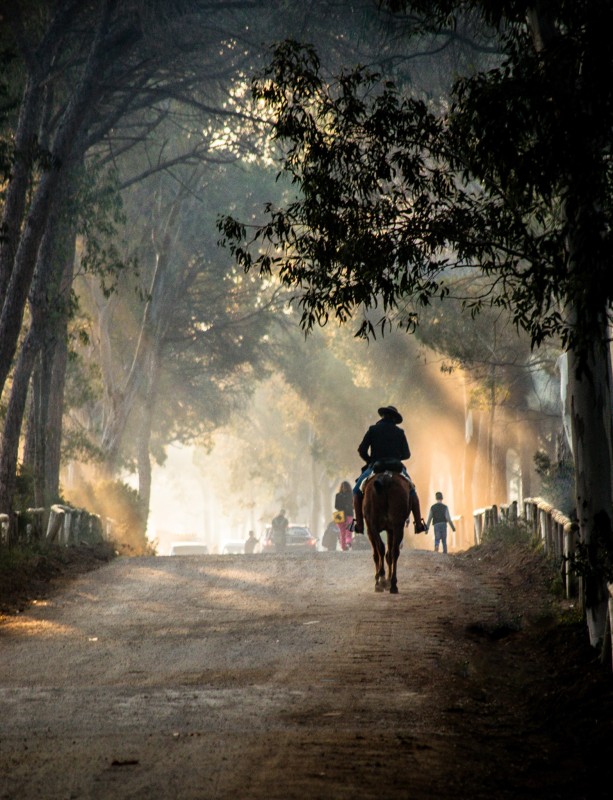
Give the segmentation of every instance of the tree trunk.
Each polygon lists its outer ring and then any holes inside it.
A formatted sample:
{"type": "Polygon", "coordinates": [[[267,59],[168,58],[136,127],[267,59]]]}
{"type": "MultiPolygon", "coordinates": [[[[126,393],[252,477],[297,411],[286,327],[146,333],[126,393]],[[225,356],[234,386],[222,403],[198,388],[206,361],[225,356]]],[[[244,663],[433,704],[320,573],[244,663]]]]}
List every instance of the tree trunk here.
{"type": "Polygon", "coordinates": [[[475,459],[473,484],[474,498],[477,507],[484,507],[490,504],[491,500],[488,490],[489,466],[489,415],[484,411],[473,412],[477,427],[477,440],[475,445],[476,451],[475,459]]]}
{"type": "Polygon", "coordinates": [[[168,316],[176,288],[173,284],[170,272],[173,243],[171,232],[178,237],[178,230],[174,226],[182,205],[184,194],[180,192],[172,204],[164,225],[165,230],[157,247],[155,267],[143,315],[139,337],[131,366],[122,392],[115,392],[111,397],[111,409],[102,435],[102,447],[105,453],[105,468],[111,476],[117,468],[123,436],[136,398],[146,393],[146,387],[149,373],[157,370],[156,360],[159,356],[154,351],[159,351],[168,326],[168,316]]]}
{"type": "Polygon", "coordinates": [[[54,340],[54,347],[48,355],[51,365],[51,375],[47,391],[46,416],[47,439],[44,453],[43,472],[39,489],[44,497],[46,506],[58,501],[60,494],[60,486],[61,448],[63,424],[65,380],[68,361],[68,340],[67,321],[65,320],[54,340]]]}
{"type": "Polygon", "coordinates": [[[31,380],[31,399],[26,428],[26,435],[23,454],[23,464],[26,468],[27,473],[33,477],[34,507],[44,507],[46,503],[44,495],[44,488],[41,476],[43,464],[45,445],[44,429],[41,424],[42,409],[41,408],[43,392],[42,387],[44,383],[42,358],[39,356],[34,367],[31,380]]]}
{"type": "Polygon", "coordinates": [[[0,310],[4,305],[7,291],[16,255],[26,203],[27,192],[30,182],[42,106],[41,101],[42,92],[38,80],[31,76],[27,82],[21,105],[19,119],[15,136],[15,155],[11,178],[8,184],[0,228],[3,233],[0,250],[0,310]]]}
{"type": "Polygon", "coordinates": [[[612,426],[611,419],[611,368],[605,330],[603,325],[602,338],[594,341],[585,361],[578,358],[574,351],[569,351],[569,389],[575,470],[577,514],[583,541],[587,550],[588,568],[585,578],[585,607],[590,641],[593,646],[600,646],[604,639],[608,596],[606,581],[602,569],[603,553],[613,554],[612,503],[613,491],[611,467],[613,460],[611,445],[612,426]]]}
{"type": "Polygon", "coordinates": [[[37,331],[31,329],[22,346],[13,377],[11,392],[6,414],[0,456],[0,512],[12,516],[14,497],[16,486],[17,463],[21,429],[25,408],[31,374],[41,343],[40,338],[37,331]]]}
{"type": "Polygon", "coordinates": [[[49,70],[62,44],[67,20],[74,12],[68,4],[62,4],[55,13],[35,52],[32,51],[23,33],[23,14],[19,4],[11,4],[4,14],[6,25],[11,27],[25,64],[28,75],[21,102],[14,144],[14,161],[10,180],[7,188],[0,227],[3,232],[3,241],[0,250],[0,310],[3,306],[18,247],[27,200],[27,194],[31,185],[32,169],[40,145],[48,147],[48,132],[46,122],[45,105],[49,98],[50,85],[47,81],[49,70]]]}
{"type": "MultiPolygon", "coordinates": [[[[609,219],[606,214],[608,190],[602,164],[609,146],[609,137],[597,126],[600,112],[596,98],[588,93],[603,72],[599,59],[604,51],[596,47],[584,54],[580,77],[586,91],[582,104],[573,109],[581,114],[572,123],[585,132],[585,146],[578,149],[567,166],[567,186],[564,194],[564,211],[567,223],[568,271],[575,284],[575,297],[567,310],[575,342],[568,354],[568,394],[570,398],[572,440],[575,471],[576,508],[580,525],[582,542],[587,549],[587,568],[585,578],[585,606],[590,642],[597,647],[604,641],[608,592],[604,570],[613,563],[613,535],[611,517],[613,513],[611,387],[611,362],[606,321],[608,309],[602,307],[606,294],[601,290],[611,265],[597,244],[608,236],[609,219]]],[[[536,3],[527,13],[535,51],[540,52],[554,45],[558,33],[547,13],[547,4],[536,3]]],[[[610,13],[607,4],[601,4],[603,22],[608,22],[610,13]]],[[[602,24],[600,31],[592,30],[592,34],[598,33],[605,48],[602,24]]],[[[599,25],[598,15],[594,15],[590,25],[599,25]]],[[[569,113],[567,108],[560,108],[560,114],[569,113]]]]}
{"type": "Polygon", "coordinates": [[[10,273],[5,302],[0,317],[0,395],[3,390],[15,354],[22,325],[27,297],[37,261],[37,254],[44,234],[48,227],[48,217],[56,200],[55,193],[76,150],[80,148],[104,54],[103,47],[113,0],[107,0],[79,82],[65,110],[55,136],[51,154],[52,165],[41,176],[25,221],[10,273]]]}
{"type": "MultiPolygon", "coordinates": [[[[20,349],[13,378],[3,434],[0,458],[0,506],[12,512],[20,437],[30,380],[39,354],[43,351],[46,343],[51,351],[57,326],[68,313],[68,305],[62,306],[60,300],[61,277],[68,278],[68,292],[72,281],[72,266],[75,254],[76,230],[74,222],[67,222],[63,215],[66,206],[68,175],[63,174],[53,211],[48,217],[46,231],[38,251],[37,265],[30,293],[31,322],[30,329],[20,349]],[[70,251],[65,255],[66,242],[70,251]],[[68,269],[68,275],[63,275],[64,269],[68,269]]],[[[48,436],[48,387],[50,383],[51,367],[46,359],[41,362],[40,386],[41,392],[34,400],[33,419],[36,431],[32,433],[34,444],[30,443],[29,451],[34,453],[33,465],[37,480],[36,500],[45,505],[49,499],[44,486],[40,482],[44,476],[45,453],[48,436]]]]}
{"type": "Polygon", "coordinates": [[[145,409],[141,421],[137,453],[138,473],[139,484],[137,489],[148,520],[151,498],[152,472],[151,462],[150,445],[152,417],[151,410],[145,409]]]}
{"type": "Polygon", "coordinates": [[[160,359],[159,346],[154,346],[152,350],[148,374],[144,394],[142,398],[142,413],[139,428],[138,450],[137,452],[139,483],[139,497],[148,520],[151,498],[152,469],[151,467],[150,444],[153,424],[154,410],[157,393],[160,359]]]}

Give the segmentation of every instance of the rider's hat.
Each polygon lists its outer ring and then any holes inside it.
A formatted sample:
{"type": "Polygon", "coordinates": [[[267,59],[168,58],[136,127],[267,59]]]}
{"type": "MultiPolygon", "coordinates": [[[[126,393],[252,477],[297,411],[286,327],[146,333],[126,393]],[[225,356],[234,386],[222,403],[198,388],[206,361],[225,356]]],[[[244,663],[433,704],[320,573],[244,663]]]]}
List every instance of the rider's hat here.
{"type": "Polygon", "coordinates": [[[395,424],[399,424],[402,422],[403,418],[396,408],[390,405],[390,406],[381,407],[377,410],[380,416],[390,416],[395,424]]]}

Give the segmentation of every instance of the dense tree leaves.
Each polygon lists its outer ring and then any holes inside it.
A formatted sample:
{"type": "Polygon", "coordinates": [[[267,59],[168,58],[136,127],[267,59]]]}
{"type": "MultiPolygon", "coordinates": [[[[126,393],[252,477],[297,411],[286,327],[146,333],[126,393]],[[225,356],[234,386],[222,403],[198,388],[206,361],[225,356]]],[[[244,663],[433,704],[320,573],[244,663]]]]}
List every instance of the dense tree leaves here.
{"type": "MultiPolygon", "coordinates": [[[[408,297],[420,304],[446,291],[445,273],[449,268],[478,271],[491,279],[484,295],[469,302],[476,310],[485,299],[510,307],[516,323],[527,331],[535,345],[554,334],[570,345],[579,345],[594,335],[588,319],[613,297],[613,284],[608,264],[611,252],[611,89],[593,77],[610,72],[608,49],[593,39],[607,20],[586,12],[579,28],[578,10],[561,3],[556,24],[556,45],[547,51],[534,51],[527,23],[518,21],[520,4],[511,4],[509,24],[500,42],[505,51],[500,65],[457,81],[452,106],[443,115],[362,68],[333,77],[324,74],[314,50],[287,41],[276,49],[271,64],[253,84],[254,97],[271,111],[274,134],[285,148],[281,171],[300,191],[294,202],[280,209],[269,208],[269,221],[253,233],[226,217],[220,225],[243,268],[278,269],[284,283],[300,287],[304,326],[325,323],[332,313],[344,322],[360,308],[382,307],[381,324],[394,319],[411,326],[414,317],[398,315],[399,302],[408,297]],[[583,223],[581,263],[591,267],[575,269],[569,262],[568,239],[578,213],[588,217],[583,223]],[[581,326],[569,326],[564,313],[569,297],[578,302],[581,326]],[[249,241],[261,248],[255,255],[249,241]]],[[[432,4],[447,14],[454,4],[432,4]]]]}

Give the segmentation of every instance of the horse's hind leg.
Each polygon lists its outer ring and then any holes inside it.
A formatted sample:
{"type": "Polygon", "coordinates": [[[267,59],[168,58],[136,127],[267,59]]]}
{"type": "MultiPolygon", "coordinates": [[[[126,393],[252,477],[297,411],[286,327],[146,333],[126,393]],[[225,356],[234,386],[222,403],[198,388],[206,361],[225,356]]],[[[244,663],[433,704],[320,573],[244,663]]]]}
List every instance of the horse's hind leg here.
{"type": "Polygon", "coordinates": [[[376,575],[376,580],[375,591],[380,592],[386,590],[389,586],[389,581],[386,576],[385,561],[385,545],[382,541],[379,556],[379,562],[380,566],[376,575]]]}
{"type": "Polygon", "coordinates": [[[399,556],[403,530],[399,536],[397,530],[392,536],[388,536],[388,551],[386,555],[386,559],[388,564],[388,573],[390,589],[389,590],[392,595],[398,593],[397,580],[397,563],[399,556]]]}
{"type": "Polygon", "coordinates": [[[375,592],[382,592],[386,588],[385,569],[385,546],[379,534],[380,533],[369,533],[373,550],[373,558],[375,565],[375,592]]]}

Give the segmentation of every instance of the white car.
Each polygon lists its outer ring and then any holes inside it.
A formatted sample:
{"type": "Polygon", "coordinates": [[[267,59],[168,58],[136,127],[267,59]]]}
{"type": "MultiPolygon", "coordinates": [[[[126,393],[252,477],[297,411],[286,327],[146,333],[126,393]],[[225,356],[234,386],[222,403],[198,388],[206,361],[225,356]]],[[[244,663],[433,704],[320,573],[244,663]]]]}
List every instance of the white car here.
{"type": "Polygon", "coordinates": [[[209,552],[208,546],[204,543],[192,542],[180,542],[172,544],[168,555],[174,556],[187,555],[207,555],[209,552]]]}
{"type": "Polygon", "coordinates": [[[222,554],[244,554],[244,541],[233,541],[225,544],[224,545],[221,550],[222,554]]]}

